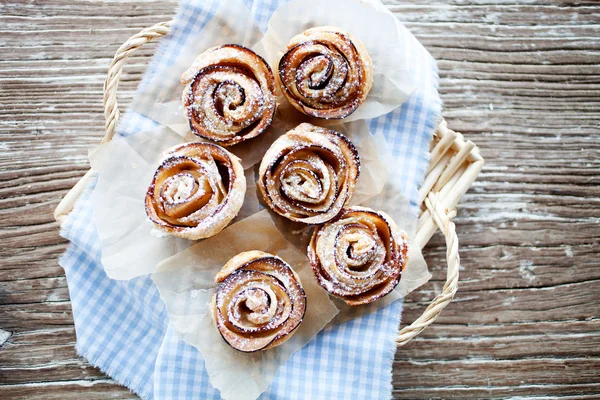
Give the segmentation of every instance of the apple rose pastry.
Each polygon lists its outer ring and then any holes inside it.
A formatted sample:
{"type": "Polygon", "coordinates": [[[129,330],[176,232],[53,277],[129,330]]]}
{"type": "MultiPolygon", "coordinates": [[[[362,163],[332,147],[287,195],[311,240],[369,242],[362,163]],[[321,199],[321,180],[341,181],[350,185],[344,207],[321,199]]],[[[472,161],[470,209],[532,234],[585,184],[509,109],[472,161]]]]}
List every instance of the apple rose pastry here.
{"type": "Polygon", "coordinates": [[[343,210],[338,217],[326,224],[316,228],[308,248],[308,254],[314,274],[319,284],[327,291],[352,306],[370,303],[390,293],[398,284],[407,261],[408,245],[406,234],[398,228],[394,221],[386,214],[363,207],[350,207],[343,210]]]}
{"type": "Polygon", "coordinates": [[[145,206],[147,215],[157,228],[177,237],[193,240],[210,237],[221,231],[238,213],[243,203],[246,187],[246,182],[243,169],[238,158],[220,146],[209,143],[188,143],[171,148],[156,171],[145,197],[145,206]]]}
{"type": "Polygon", "coordinates": [[[363,43],[351,34],[335,27],[326,26],[312,28],[292,38],[284,55],[280,61],[278,69],[283,94],[292,105],[301,112],[312,117],[331,119],[340,119],[349,116],[364,102],[373,84],[373,63],[363,43]]]}
{"type": "Polygon", "coordinates": [[[309,124],[303,123],[276,140],[266,153],[259,167],[259,187],[265,202],[274,212],[293,221],[309,224],[318,224],[323,223],[335,217],[349,200],[354,190],[360,171],[360,157],[354,145],[341,133],[309,124]]]}
{"type": "Polygon", "coordinates": [[[199,136],[216,142],[224,146],[230,146],[260,135],[271,125],[276,108],[275,86],[273,73],[265,60],[251,50],[235,44],[227,44],[209,49],[198,57],[191,68],[182,75],[181,80],[186,86],[183,93],[183,104],[192,132],[199,136]]]}
{"type": "Polygon", "coordinates": [[[306,296],[299,278],[289,265],[279,257],[259,251],[248,251],[231,258],[215,277],[215,281],[220,284],[211,304],[213,322],[226,342],[235,349],[244,352],[251,352],[268,349],[280,345],[290,338],[302,322],[306,309],[306,296]]]}

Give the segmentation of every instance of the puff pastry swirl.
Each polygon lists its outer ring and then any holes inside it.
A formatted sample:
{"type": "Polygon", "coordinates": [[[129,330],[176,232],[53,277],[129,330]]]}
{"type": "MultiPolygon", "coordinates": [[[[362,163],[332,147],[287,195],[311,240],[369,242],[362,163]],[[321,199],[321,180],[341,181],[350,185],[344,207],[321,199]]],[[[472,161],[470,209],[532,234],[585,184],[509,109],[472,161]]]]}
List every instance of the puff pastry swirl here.
{"type": "Polygon", "coordinates": [[[264,59],[249,49],[236,44],[227,44],[209,49],[198,57],[191,68],[182,75],[181,80],[186,86],[183,93],[183,104],[192,132],[199,136],[216,142],[224,146],[230,146],[255,137],[261,134],[271,125],[276,108],[275,83],[273,73],[264,59]]]}
{"type": "Polygon", "coordinates": [[[292,336],[303,320],[306,310],[306,296],[299,278],[289,265],[279,257],[260,251],[248,251],[233,257],[216,276],[215,281],[220,284],[211,304],[213,322],[225,341],[235,349],[244,352],[252,352],[268,349],[282,344],[292,336]]]}
{"type": "Polygon", "coordinates": [[[330,119],[340,119],[349,116],[364,102],[373,84],[373,63],[364,44],[351,34],[335,27],[325,26],[309,29],[291,39],[287,51],[281,59],[278,68],[278,77],[281,84],[283,94],[292,105],[301,112],[312,117],[330,119]]]}
{"type": "Polygon", "coordinates": [[[147,215],[157,228],[169,234],[186,239],[195,240],[212,236],[221,231],[237,215],[243,203],[246,187],[244,171],[238,158],[220,146],[210,143],[188,143],[171,148],[155,173],[145,197],[145,207],[147,215]]]}
{"type": "Polygon", "coordinates": [[[335,131],[315,126],[304,122],[276,140],[265,154],[259,168],[259,180],[258,185],[265,203],[276,213],[293,221],[309,224],[319,224],[334,218],[351,197],[360,172],[360,158],[354,145],[342,134],[335,131]]]}
{"type": "Polygon", "coordinates": [[[308,248],[308,254],[314,274],[318,283],[331,294],[343,300],[352,306],[370,303],[386,295],[394,289],[400,280],[402,272],[407,262],[408,243],[406,234],[400,230],[394,221],[384,213],[363,207],[350,207],[344,209],[335,219],[315,229],[308,248]]]}

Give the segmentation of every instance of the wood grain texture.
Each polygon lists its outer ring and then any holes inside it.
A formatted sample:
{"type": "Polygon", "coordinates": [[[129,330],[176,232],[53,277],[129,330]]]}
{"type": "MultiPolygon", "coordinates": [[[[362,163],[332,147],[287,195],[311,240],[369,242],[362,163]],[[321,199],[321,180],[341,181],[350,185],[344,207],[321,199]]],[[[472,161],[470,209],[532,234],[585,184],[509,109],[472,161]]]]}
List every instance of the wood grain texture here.
{"type": "MultiPolygon", "coordinates": [[[[456,221],[461,251],[461,277],[458,295],[432,327],[397,352],[394,365],[393,398],[478,398],[501,397],[538,398],[600,398],[600,5],[593,1],[426,0],[389,0],[385,2],[439,61],[444,114],[451,128],[462,132],[479,146],[487,163],[478,181],[462,201],[456,221]]],[[[51,214],[60,199],[88,169],[87,154],[103,137],[102,84],[113,52],[124,40],[145,27],[171,18],[176,1],[5,0],[0,3],[0,326],[0,398],[63,399],[136,398],[79,357],[74,350],[75,335],[66,281],[57,260],[66,247],[51,214]]],[[[444,240],[436,235],[425,251],[434,279],[407,299],[403,319],[409,322],[417,318],[444,283],[444,240]]],[[[122,105],[128,104],[154,47],[149,44],[128,64],[120,88],[122,105]]]]}

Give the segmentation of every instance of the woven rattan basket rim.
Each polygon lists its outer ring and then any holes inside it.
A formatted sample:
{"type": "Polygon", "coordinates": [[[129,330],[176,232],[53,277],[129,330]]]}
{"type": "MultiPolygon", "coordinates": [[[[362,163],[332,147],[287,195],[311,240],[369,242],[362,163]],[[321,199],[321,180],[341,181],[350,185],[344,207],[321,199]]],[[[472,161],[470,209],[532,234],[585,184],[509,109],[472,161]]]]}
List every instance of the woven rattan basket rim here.
{"type": "MultiPolygon", "coordinates": [[[[464,140],[461,134],[448,129],[446,123],[442,120],[435,133],[429,169],[420,193],[423,206],[423,212],[420,218],[415,243],[423,248],[438,228],[444,234],[447,250],[447,279],[442,291],[430,304],[419,318],[409,325],[400,330],[396,341],[398,347],[404,345],[435,321],[442,311],[452,300],[457,290],[460,261],[458,251],[458,240],[452,219],[456,214],[455,208],[462,195],[466,192],[478,175],[483,165],[483,160],[477,148],[472,142],[464,140]]],[[[109,142],[115,134],[120,117],[117,99],[118,85],[125,62],[135,51],[149,41],[162,37],[168,33],[171,22],[164,22],[145,29],[129,38],[117,51],[109,68],[104,87],[104,108],[106,133],[101,143],[109,142]]],[[[66,194],[53,213],[57,222],[62,223],[73,208],[75,202],[92,177],[92,169],[66,194]]]]}

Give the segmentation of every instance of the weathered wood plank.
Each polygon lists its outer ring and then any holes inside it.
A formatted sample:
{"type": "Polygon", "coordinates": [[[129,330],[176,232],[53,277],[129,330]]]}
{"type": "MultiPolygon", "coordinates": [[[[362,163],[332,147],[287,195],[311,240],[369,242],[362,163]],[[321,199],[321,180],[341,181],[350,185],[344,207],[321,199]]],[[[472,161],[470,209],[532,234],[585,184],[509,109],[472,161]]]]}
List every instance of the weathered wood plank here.
{"type": "Polygon", "coordinates": [[[77,380],[73,379],[53,382],[36,382],[24,384],[4,385],[0,383],[0,393],[7,399],[52,400],[76,400],[84,398],[87,400],[104,400],[108,398],[119,399],[139,399],[124,387],[117,384],[113,381],[109,379],[83,380],[77,380]]]}
{"type": "Polygon", "coordinates": [[[448,399],[455,398],[459,399],[468,398],[515,398],[540,399],[556,398],[573,400],[578,399],[599,399],[600,395],[597,394],[600,389],[598,384],[569,384],[559,385],[555,384],[545,385],[536,384],[532,385],[506,386],[494,386],[491,382],[486,386],[468,386],[460,385],[442,388],[430,388],[418,387],[404,388],[400,390],[393,390],[393,397],[396,399],[411,399],[420,398],[424,392],[428,393],[430,397],[435,398],[448,399]]]}

